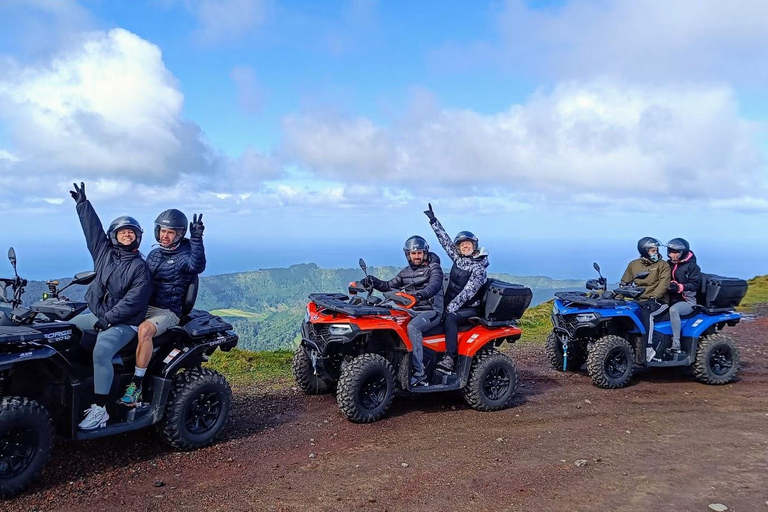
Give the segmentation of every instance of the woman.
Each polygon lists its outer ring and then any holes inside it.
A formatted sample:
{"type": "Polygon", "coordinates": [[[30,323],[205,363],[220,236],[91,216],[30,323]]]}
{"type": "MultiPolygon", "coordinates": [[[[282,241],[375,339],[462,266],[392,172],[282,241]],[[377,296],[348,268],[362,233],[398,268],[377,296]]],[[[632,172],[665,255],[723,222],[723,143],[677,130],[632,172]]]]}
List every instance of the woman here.
{"type": "Polygon", "coordinates": [[[487,279],[488,253],[478,246],[478,238],[470,231],[462,231],[452,240],[435,216],[430,203],[425,213],[438,239],[446,252],[453,262],[448,285],[444,300],[447,305],[445,309],[445,327],[446,353],[436,367],[449,373],[453,372],[457,354],[458,332],[459,326],[467,324],[470,318],[482,315],[479,308],[487,279]]]}
{"type": "Polygon", "coordinates": [[[80,187],[74,186],[74,190],[70,192],[74,199],[81,224],[97,275],[89,286],[86,297],[91,313],[77,316],[73,321],[81,330],[92,329],[98,331],[93,353],[94,377],[94,403],[85,412],[86,417],[79,425],[80,430],[94,430],[105,426],[109,417],[106,407],[114,375],[112,357],[136,336],[138,326],[146,316],[151,290],[151,279],[148,267],[138,250],[141,240],[142,230],[138,222],[132,217],[122,216],[114,220],[106,234],[93,207],[86,198],[84,182],[80,187]]]}
{"type": "Polygon", "coordinates": [[[701,270],[697,263],[696,257],[690,249],[690,244],[683,238],[674,238],[667,243],[667,252],[671,274],[671,281],[669,286],[670,310],[670,319],[673,336],[671,350],[674,354],[680,352],[681,324],[681,316],[692,313],[696,302],[696,295],[701,286],[701,270]]]}

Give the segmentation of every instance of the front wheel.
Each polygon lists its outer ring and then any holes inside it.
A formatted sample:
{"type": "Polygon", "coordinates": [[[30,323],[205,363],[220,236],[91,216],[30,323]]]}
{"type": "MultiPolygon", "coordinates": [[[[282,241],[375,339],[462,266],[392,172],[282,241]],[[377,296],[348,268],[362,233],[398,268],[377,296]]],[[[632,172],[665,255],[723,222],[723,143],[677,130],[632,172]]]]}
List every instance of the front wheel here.
{"type": "Polygon", "coordinates": [[[33,400],[21,397],[4,397],[0,403],[0,498],[8,498],[21,492],[37,478],[53,452],[54,429],[50,416],[44,407],[33,400]]]}
{"type": "Polygon", "coordinates": [[[740,364],[740,357],[738,349],[730,337],[720,334],[714,334],[700,339],[693,367],[694,376],[700,381],[707,384],[716,385],[726,384],[735,380],[740,364]]]}
{"type": "Polygon", "coordinates": [[[553,368],[558,371],[578,371],[584,363],[584,357],[576,354],[573,345],[573,341],[570,348],[568,356],[567,364],[564,368],[564,352],[562,343],[559,337],[552,331],[546,339],[545,347],[545,351],[548,359],[553,368]]]}
{"type": "Polygon", "coordinates": [[[307,394],[320,394],[332,392],[334,386],[334,382],[322,378],[316,375],[310,359],[305,349],[302,345],[298,345],[295,350],[292,365],[292,370],[297,384],[302,391],[307,394]]]}
{"type": "Polygon", "coordinates": [[[174,448],[185,451],[207,446],[212,443],[226,421],[231,408],[231,389],[225,378],[217,372],[206,368],[192,368],[176,375],[173,381],[173,388],[167,404],[164,417],[157,427],[164,441],[174,448]]]}
{"type": "Polygon", "coordinates": [[[634,367],[634,352],[627,340],[619,336],[613,335],[608,335],[597,340],[587,358],[587,370],[595,385],[601,388],[612,389],[623,387],[628,383],[632,375],[634,367]]]}
{"type": "Polygon", "coordinates": [[[465,401],[476,410],[485,411],[493,411],[502,409],[508,406],[512,399],[517,386],[517,375],[514,363],[510,357],[496,350],[483,350],[474,357],[470,371],[468,382],[463,391],[465,401]]]}
{"type": "Polygon", "coordinates": [[[344,415],[351,421],[357,423],[370,423],[383,417],[392,401],[394,395],[395,381],[394,370],[388,360],[377,354],[363,354],[343,364],[337,388],[337,402],[344,415]]]}

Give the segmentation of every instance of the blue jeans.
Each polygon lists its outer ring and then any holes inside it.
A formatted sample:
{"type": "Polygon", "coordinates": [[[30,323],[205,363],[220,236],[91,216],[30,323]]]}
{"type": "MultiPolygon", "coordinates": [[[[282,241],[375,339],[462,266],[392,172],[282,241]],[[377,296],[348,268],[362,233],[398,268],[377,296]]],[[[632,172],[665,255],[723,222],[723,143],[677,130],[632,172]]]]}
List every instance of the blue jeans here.
{"type": "MultiPolygon", "coordinates": [[[[93,352],[94,378],[94,393],[101,395],[109,395],[114,376],[114,370],[112,362],[113,357],[137,335],[137,331],[131,326],[124,324],[118,324],[98,333],[93,352]]],[[[91,313],[79,315],[70,321],[82,330],[92,330],[97,317],[91,313]]]]}
{"type": "Polygon", "coordinates": [[[423,362],[423,333],[431,329],[440,323],[441,318],[440,314],[435,311],[426,311],[411,319],[407,327],[407,332],[412,345],[412,364],[415,375],[421,375],[425,373],[423,362]]]}
{"type": "Polygon", "coordinates": [[[672,305],[669,311],[670,320],[672,332],[673,342],[678,346],[680,342],[681,332],[681,316],[689,314],[693,311],[693,305],[685,301],[681,301],[672,305]]]}

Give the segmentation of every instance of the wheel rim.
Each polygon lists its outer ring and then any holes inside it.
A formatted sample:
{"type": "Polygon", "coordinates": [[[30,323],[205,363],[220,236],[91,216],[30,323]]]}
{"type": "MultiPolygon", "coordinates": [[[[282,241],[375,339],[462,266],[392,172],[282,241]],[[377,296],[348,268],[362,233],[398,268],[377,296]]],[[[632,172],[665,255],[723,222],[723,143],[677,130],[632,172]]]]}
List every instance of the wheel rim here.
{"type": "Polygon", "coordinates": [[[202,434],[207,432],[215,426],[220,416],[222,407],[221,402],[221,398],[217,392],[204,392],[197,394],[190,404],[187,413],[185,423],[187,430],[193,434],[202,434]]]}
{"type": "Polygon", "coordinates": [[[387,381],[384,375],[373,375],[366,379],[361,387],[360,394],[360,403],[364,408],[369,410],[376,409],[384,403],[387,393],[387,381]]]}
{"type": "Polygon", "coordinates": [[[604,369],[607,376],[612,379],[618,379],[625,375],[628,369],[629,361],[625,351],[618,347],[616,347],[609,352],[605,359],[604,369]]]}
{"type": "Polygon", "coordinates": [[[37,451],[39,443],[39,437],[33,429],[28,429],[19,428],[8,430],[0,439],[0,479],[8,479],[13,478],[20,474],[28,468],[37,451]]]}
{"type": "Polygon", "coordinates": [[[510,388],[511,382],[510,372],[505,368],[501,366],[497,366],[490,369],[486,375],[483,385],[483,389],[485,394],[489,399],[494,401],[503,398],[510,388]]]}
{"type": "Polygon", "coordinates": [[[729,347],[725,346],[717,346],[712,352],[709,361],[709,367],[713,374],[720,376],[726,375],[730,371],[733,366],[733,354],[729,347]]]}

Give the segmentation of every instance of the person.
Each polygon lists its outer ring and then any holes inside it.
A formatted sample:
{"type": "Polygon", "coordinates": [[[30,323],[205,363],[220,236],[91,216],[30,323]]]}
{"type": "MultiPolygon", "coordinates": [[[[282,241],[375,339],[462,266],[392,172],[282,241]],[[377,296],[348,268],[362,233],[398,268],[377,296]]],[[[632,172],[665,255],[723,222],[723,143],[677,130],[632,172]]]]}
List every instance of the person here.
{"type": "Polygon", "coordinates": [[[137,220],[129,216],[118,217],[111,223],[106,234],[85,192],[85,185],[81,181],[80,188],[75,184],[71,194],[76,203],[76,208],[97,275],[86,292],[90,313],[78,315],[72,322],[82,330],[92,329],[98,332],[93,352],[94,382],[94,398],[91,407],[85,411],[85,419],[78,425],[81,430],[94,430],[105,426],[109,418],[106,407],[114,375],[112,358],[137,335],[138,325],[145,319],[152,285],[148,266],[138,250],[143,232],[137,220]]]}
{"type": "Polygon", "coordinates": [[[439,324],[442,316],[443,308],[443,273],[438,256],[429,250],[429,245],[423,237],[415,235],[406,240],[403,249],[408,265],[389,281],[384,281],[369,275],[361,281],[366,288],[371,288],[381,291],[389,291],[395,289],[403,289],[417,300],[412,310],[420,313],[409,320],[407,332],[412,345],[412,357],[413,375],[410,382],[411,386],[426,386],[427,384],[423,361],[423,333],[439,324]]]}
{"type": "Polygon", "coordinates": [[[160,245],[149,253],[147,261],[153,282],[153,290],[149,302],[149,306],[145,320],[139,325],[135,372],[121,400],[122,405],[135,406],[141,399],[142,383],[153,352],[153,338],[162,334],[170,328],[179,324],[182,313],[183,302],[188,286],[195,276],[203,272],[206,266],[206,260],[202,237],[204,229],[202,214],[193,216],[193,221],[189,224],[187,217],[178,209],[168,209],[159,214],[154,223],[154,237],[160,245]],[[189,225],[190,239],[185,237],[189,225]]]}
{"type": "Polygon", "coordinates": [[[456,358],[458,354],[458,327],[468,323],[470,318],[480,316],[479,307],[487,280],[488,254],[484,248],[479,247],[478,238],[470,231],[462,231],[452,240],[434,214],[431,203],[425,213],[440,243],[453,262],[444,301],[446,305],[444,321],[445,331],[446,352],[437,367],[448,373],[453,372],[456,358]]]}
{"type": "Polygon", "coordinates": [[[668,264],[671,270],[671,279],[668,290],[671,306],[669,312],[672,331],[672,340],[671,353],[679,353],[681,348],[680,341],[682,327],[681,316],[692,313],[696,302],[696,295],[701,286],[701,270],[697,263],[695,254],[691,251],[688,241],[682,238],[674,238],[667,243],[668,264]]]}
{"type": "Polygon", "coordinates": [[[654,325],[654,318],[667,310],[667,293],[671,278],[670,266],[661,258],[659,252],[660,242],[652,237],[643,237],[638,241],[637,246],[640,258],[634,260],[629,263],[620,281],[621,286],[631,284],[646,288],[636,300],[640,303],[641,308],[640,313],[644,324],[648,329],[648,339],[652,340],[654,325]],[[636,277],[637,275],[645,272],[649,274],[644,277],[636,277]]]}

